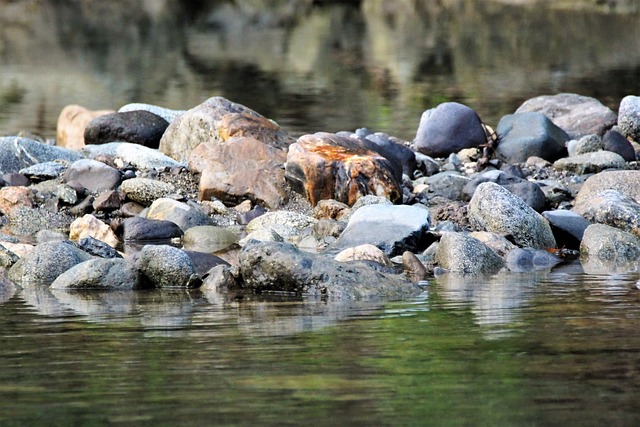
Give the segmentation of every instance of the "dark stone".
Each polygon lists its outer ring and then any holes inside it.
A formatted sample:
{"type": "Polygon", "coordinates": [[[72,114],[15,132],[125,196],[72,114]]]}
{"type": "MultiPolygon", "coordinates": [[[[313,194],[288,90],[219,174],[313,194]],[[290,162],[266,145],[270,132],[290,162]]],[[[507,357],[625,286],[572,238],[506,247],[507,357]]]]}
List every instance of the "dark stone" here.
{"type": "Polygon", "coordinates": [[[0,174],[15,173],[24,168],[40,163],[58,160],[65,160],[71,162],[75,161],[83,157],[80,153],[67,149],[55,146],[48,145],[31,139],[19,137],[0,137],[0,174]]]}
{"type": "Polygon", "coordinates": [[[167,121],[161,117],[148,111],[140,110],[126,112],[106,114],[98,117],[89,122],[85,130],[84,136],[86,144],[102,144],[112,142],[127,142],[139,144],[151,148],[158,148],[162,136],[169,125],[167,121]]]}
{"type": "Polygon", "coordinates": [[[215,267],[219,265],[229,266],[230,264],[226,261],[221,258],[211,254],[202,252],[185,250],[184,252],[188,255],[192,262],[194,266],[196,273],[197,274],[202,277],[210,270],[215,267]]]}
{"type": "Polygon", "coordinates": [[[250,211],[242,213],[238,213],[237,216],[236,222],[241,225],[246,225],[252,220],[266,213],[266,209],[259,205],[255,205],[250,211]]]}
{"type": "Polygon", "coordinates": [[[512,114],[502,117],[496,129],[499,139],[499,143],[495,151],[498,158],[510,163],[522,163],[532,156],[537,156],[549,161],[554,161],[566,155],[565,143],[569,140],[568,134],[553,123],[542,113],[531,112],[527,113],[512,114]]]}
{"type": "Polygon", "coordinates": [[[31,184],[31,180],[23,174],[15,173],[7,173],[2,175],[2,179],[6,184],[6,186],[28,186],[31,184]]]}
{"type": "Polygon", "coordinates": [[[178,225],[170,221],[160,220],[151,220],[140,217],[132,217],[124,220],[122,226],[124,240],[165,240],[180,237],[184,234],[178,225]]]}
{"type": "Polygon", "coordinates": [[[102,258],[123,258],[118,251],[106,243],[100,240],[96,239],[92,237],[86,237],[79,240],[78,244],[81,249],[90,254],[102,258]]]}
{"type": "Polygon", "coordinates": [[[118,209],[121,207],[126,197],[125,194],[119,191],[109,190],[101,193],[96,197],[93,203],[93,208],[97,211],[110,211],[118,209]]]}
{"type": "Polygon", "coordinates": [[[415,153],[412,149],[404,145],[395,138],[384,133],[378,132],[374,133],[365,128],[361,128],[356,130],[354,134],[346,135],[357,139],[361,142],[364,148],[378,153],[390,161],[397,170],[396,180],[402,181],[402,174],[412,177],[417,167],[417,163],[415,153]]]}
{"type": "Polygon", "coordinates": [[[605,150],[613,152],[619,154],[624,160],[628,162],[636,160],[636,153],[632,145],[623,135],[618,132],[610,130],[605,133],[603,137],[604,147],[605,150]]]}
{"type": "Polygon", "coordinates": [[[97,192],[114,189],[121,183],[121,173],[116,169],[102,162],[90,159],[81,159],[71,164],[64,175],[64,180],[68,183],[74,181],[78,183],[91,192],[97,192]]]}
{"type": "Polygon", "coordinates": [[[546,211],[541,214],[549,221],[553,233],[558,247],[570,249],[579,249],[580,243],[582,241],[585,230],[591,223],[580,215],[574,212],[566,210],[556,210],[552,211],[546,211]]]}
{"type": "Polygon", "coordinates": [[[94,197],[90,195],[83,200],[75,206],[68,210],[70,214],[79,217],[94,211],[93,207],[94,197]]]}

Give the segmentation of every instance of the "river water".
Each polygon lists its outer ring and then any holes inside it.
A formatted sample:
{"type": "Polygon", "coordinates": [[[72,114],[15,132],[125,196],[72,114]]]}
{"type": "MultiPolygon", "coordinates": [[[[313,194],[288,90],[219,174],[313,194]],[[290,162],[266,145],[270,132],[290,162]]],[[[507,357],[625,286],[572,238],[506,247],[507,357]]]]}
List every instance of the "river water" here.
{"type": "MultiPolygon", "coordinates": [[[[443,277],[429,281],[422,296],[410,300],[345,302],[247,297],[240,299],[202,292],[54,293],[44,288],[0,290],[0,426],[49,425],[439,425],[639,425],[640,421],[640,273],[606,273],[573,262],[540,273],[476,278],[443,277]]],[[[303,2],[245,2],[111,1],[0,1],[0,136],[26,131],[53,140],[58,112],[67,104],[116,109],[129,102],[147,102],[177,109],[189,109],[216,94],[246,105],[279,122],[292,133],[349,130],[364,126],[412,140],[422,111],[444,101],[460,101],[474,108],[490,126],[531,96],[569,91],[595,97],[615,109],[623,95],[640,94],[640,16],[637,2],[616,2],[635,12],[593,11],[511,5],[506,2],[450,0],[363,1],[359,7],[343,3],[312,7],[303,2]]]]}

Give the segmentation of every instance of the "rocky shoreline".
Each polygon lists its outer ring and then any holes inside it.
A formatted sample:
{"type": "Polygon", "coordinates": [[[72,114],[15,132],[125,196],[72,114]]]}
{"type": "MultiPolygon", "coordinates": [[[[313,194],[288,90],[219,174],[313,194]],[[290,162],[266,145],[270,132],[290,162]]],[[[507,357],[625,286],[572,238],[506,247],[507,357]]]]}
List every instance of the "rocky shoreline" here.
{"type": "Polygon", "coordinates": [[[494,131],[473,109],[458,103],[444,103],[423,113],[413,142],[365,129],[334,134],[321,132],[293,138],[275,122],[245,106],[217,96],[185,112],[144,104],[129,104],[116,111],[91,111],[73,104],[60,113],[55,146],[30,135],[0,137],[1,211],[0,264],[5,272],[0,288],[42,286],[63,290],[176,288],[201,288],[235,295],[272,293],[334,299],[388,298],[399,299],[419,294],[429,278],[445,274],[466,276],[551,269],[568,259],[579,259],[586,272],[636,271],[640,252],[640,175],[637,159],[640,137],[640,96],[626,96],[616,113],[595,99],[572,94],[534,97],[498,123],[494,131]]]}

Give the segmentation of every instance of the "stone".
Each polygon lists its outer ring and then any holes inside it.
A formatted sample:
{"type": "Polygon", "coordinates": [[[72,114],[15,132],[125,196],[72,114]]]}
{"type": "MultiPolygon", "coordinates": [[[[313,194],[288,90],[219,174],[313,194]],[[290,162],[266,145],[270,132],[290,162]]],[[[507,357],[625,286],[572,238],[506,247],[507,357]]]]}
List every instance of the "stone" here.
{"type": "Polygon", "coordinates": [[[46,242],[55,241],[63,241],[68,240],[68,235],[60,231],[48,230],[40,230],[35,236],[36,241],[38,244],[46,242]]]}
{"type": "Polygon", "coordinates": [[[64,148],[47,145],[30,139],[19,137],[0,137],[0,174],[16,173],[20,170],[40,163],[58,160],[72,162],[84,157],[81,154],[64,148]]]}
{"type": "Polygon", "coordinates": [[[106,224],[90,214],[87,214],[82,217],[75,220],[71,223],[69,235],[69,240],[78,241],[86,237],[92,237],[105,243],[112,247],[116,247],[119,243],[119,241],[112,229],[106,224]]]}
{"type": "Polygon", "coordinates": [[[116,169],[101,162],[90,159],[81,159],[72,163],[67,169],[64,175],[64,181],[67,182],[75,181],[92,193],[96,193],[108,190],[113,190],[120,184],[121,178],[121,173],[116,169]]]}
{"type": "Polygon", "coordinates": [[[561,261],[559,258],[549,252],[540,249],[524,248],[515,248],[506,255],[506,265],[509,270],[513,272],[525,272],[551,269],[561,261]]]}
{"type": "Polygon", "coordinates": [[[603,141],[601,137],[595,134],[590,134],[582,137],[578,140],[572,140],[567,142],[567,147],[569,156],[571,157],[587,153],[591,153],[603,150],[604,146],[603,141]]]}
{"type": "Polygon", "coordinates": [[[171,199],[165,198],[160,198],[152,202],[146,214],[146,218],[156,220],[165,220],[170,221],[178,225],[184,232],[193,227],[214,225],[213,219],[199,209],[188,204],[171,199]]]}
{"type": "Polygon", "coordinates": [[[627,162],[635,161],[637,157],[633,146],[623,135],[616,131],[610,130],[603,135],[604,150],[610,151],[618,154],[627,162]]]}
{"type": "Polygon", "coordinates": [[[41,284],[49,285],[60,275],[74,266],[80,263],[91,259],[92,256],[78,248],[68,241],[62,242],[47,242],[37,245],[33,250],[26,254],[17,262],[13,265],[9,271],[9,279],[23,287],[41,284]]]}
{"type": "Polygon", "coordinates": [[[579,249],[580,243],[586,229],[591,223],[582,216],[575,212],[567,210],[555,210],[553,211],[546,211],[542,213],[543,217],[549,222],[557,244],[559,248],[575,249],[579,249]]]}
{"type": "Polygon", "coordinates": [[[274,122],[264,117],[258,113],[240,104],[235,103],[221,97],[212,97],[201,104],[189,110],[174,120],[167,129],[160,142],[159,150],[170,157],[182,162],[188,159],[191,151],[203,142],[216,143],[227,141],[234,137],[250,137],[277,148],[285,148],[290,142],[288,135],[274,122]]]}
{"type": "Polygon", "coordinates": [[[429,187],[429,194],[435,196],[440,196],[455,201],[461,200],[462,190],[469,184],[470,180],[468,177],[463,176],[458,172],[441,172],[428,177],[425,181],[429,187]]]}
{"type": "Polygon", "coordinates": [[[228,266],[222,265],[218,265],[211,268],[204,277],[203,283],[200,289],[202,292],[215,291],[225,291],[238,287],[236,280],[228,266]]]}
{"type": "Polygon", "coordinates": [[[325,256],[304,252],[287,243],[250,241],[244,247],[239,256],[239,268],[245,287],[256,293],[272,292],[287,293],[331,299],[368,299],[375,298],[398,299],[414,296],[421,292],[420,288],[400,275],[393,274],[379,264],[362,262],[342,263],[325,256]],[[378,265],[379,269],[372,268],[373,265],[378,265]]]}
{"type": "Polygon", "coordinates": [[[328,251],[336,253],[343,249],[358,246],[364,244],[371,244],[376,246],[380,249],[389,257],[400,255],[405,251],[418,252],[427,248],[426,234],[429,230],[431,219],[429,210],[414,206],[397,205],[367,205],[356,210],[349,220],[347,227],[334,244],[329,247],[328,251]]]}
{"type": "Polygon", "coordinates": [[[546,201],[545,205],[549,207],[555,208],[564,202],[568,202],[573,200],[573,192],[569,187],[556,180],[544,180],[540,181],[536,181],[536,183],[544,194],[546,201]]]}
{"type": "Polygon", "coordinates": [[[237,211],[236,222],[241,225],[246,225],[254,219],[260,216],[265,214],[267,212],[261,205],[257,205],[245,212],[241,211],[237,211]]]}
{"type": "Polygon", "coordinates": [[[606,261],[627,262],[640,260],[640,238],[636,235],[632,234],[611,226],[603,224],[591,224],[585,231],[583,239],[580,246],[581,259],[586,260],[593,258],[606,261]]]}
{"type": "Polygon", "coordinates": [[[135,267],[125,260],[121,258],[97,258],[80,263],[71,268],[57,277],[51,285],[51,289],[80,290],[128,290],[140,288],[140,276],[138,271],[135,267]]]}
{"type": "Polygon", "coordinates": [[[331,199],[326,199],[318,202],[314,208],[312,214],[314,218],[319,219],[332,219],[336,220],[341,217],[345,210],[349,209],[349,206],[347,204],[331,199]]]}
{"type": "Polygon", "coordinates": [[[553,167],[558,170],[565,170],[578,174],[597,173],[605,169],[617,169],[624,168],[626,164],[625,160],[618,154],[607,151],[599,151],[586,153],[560,159],[554,162],[553,167]]]}
{"type": "Polygon", "coordinates": [[[238,235],[230,229],[208,225],[192,227],[186,230],[183,239],[183,248],[186,250],[208,253],[214,253],[228,248],[238,243],[239,239],[238,235]]]}
{"type": "Polygon", "coordinates": [[[76,205],[78,202],[78,195],[75,189],[65,184],[57,185],[56,190],[54,193],[61,202],[70,205],[76,205]]]}
{"type": "Polygon", "coordinates": [[[19,261],[20,257],[16,254],[7,248],[2,244],[0,244],[0,267],[7,269],[11,268],[15,263],[19,261]]]}
{"type": "Polygon", "coordinates": [[[373,261],[385,266],[389,267],[391,266],[391,262],[384,252],[374,245],[368,244],[364,244],[354,247],[345,249],[338,253],[334,258],[335,261],[344,262],[366,260],[373,261]]]}
{"type": "Polygon", "coordinates": [[[545,194],[540,187],[535,183],[519,177],[497,170],[491,170],[475,176],[462,188],[461,195],[461,200],[466,201],[470,201],[478,185],[484,182],[493,182],[504,187],[512,193],[522,199],[531,207],[539,213],[544,209],[546,202],[545,194]]]}
{"type": "Polygon", "coordinates": [[[516,114],[530,112],[536,112],[544,114],[557,126],[562,129],[572,138],[576,139],[589,134],[595,134],[602,135],[606,129],[610,128],[616,123],[617,117],[615,113],[595,98],[569,93],[562,93],[554,95],[544,95],[527,100],[516,110],[516,114]]]}
{"type": "Polygon", "coordinates": [[[122,258],[122,255],[113,247],[103,241],[90,236],[81,238],[78,242],[78,246],[83,250],[91,255],[102,258],[122,258]]]}
{"type": "Polygon", "coordinates": [[[128,198],[133,201],[141,204],[147,206],[151,205],[156,199],[164,198],[169,195],[174,194],[176,191],[175,187],[171,184],[148,178],[132,178],[122,182],[120,186],[120,190],[125,193],[128,198]]]}
{"type": "Polygon", "coordinates": [[[89,158],[98,158],[105,155],[111,157],[124,163],[128,163],[141,170],[160,169],[185,166],[185,162],[179,162],[169,157],[155,149],[136,144],[124,142],[112,142],[106,144],[86,146],[83,152],[85,152],[89,158]]]}
{"type": "Polygon", "coordinates": [[[628,170],[621,170],[619,171],[604,171],[596,174],[588,178],[581,187],[575,199],[574,205],[578,206],[586,200],[596,195],[604,190],[611,189],[619,192],[636,200],[640,200],[640,171],[628,170]]]}
{"type": "Polygon", "coordinates": [[[478,240],[464,233],[448,232],[443,232],[440,242],[437,247],[435,260],[440,267],[457,274],[472,275],[493,274],[500,270],[504,265],[503,259],[487,246],[478,240]]]}
{"type": "Polygon", "coordinates": [[[129,142],[152,148],[159,148],[160,139],[169,125],[167,121],[161,117],[148,111],[140,110],[118,113],[112,113],[100,116],[90,121],[86,126],[84,136],[85,144],[100,144],[112,142],[129,142]]]}
{"type": "Polygon", "coordinates": [[[246,199],[273,209],[281,208],[288,200],[283,165],[286,160],[286,152],[253,138],[242,137],[230,139],[222,143],[207,143],[201,144],[190,153],[189,160],[189,169],[193,172],[201,173],[198,196],[199,200],[210,200],[214,198],[230,204],[236,204],[246,199]]]}
{"type": "Polygon", "coordinates": [[[160,220],[153,220],[140,217],[132,217],[124,220],[122,225],[123,231],[123,236],[124,240],[131,241],[166,240],[180,237],[184,234],[178,225],[170,221],[160,220]]]}
{"type": "Polygon", "coordinates": [[[420,281],[424,280],[428,277],[429,273],[428,269],[425,266],[416,256],[416,255],[409,251],[405,251],[402,256],[403,271],[404,273],[410,281],[416,283],[420,281]]]}
{"type": "Polygon", "coordinates": [[[621,134],[626,137],[631,139],[636,142],[640,142],[640,96],[629,95],[623,98],[619,104],[617,126],[621,134]]]}
{"type": "Polygon", "coordinates": [[[300,213],[289,211],[276,211],[272,212],[268,212],[256,218],[247,224],[246,231],[251,233],[260,229],[269,229],[274,231],[283,238],[288,239],[297,236],[306,235],[310,233],[317,220],[314,218],[300,213]]]}
{"type": "Polygon", "coordinates": [[[567,133],[555,125],[543,113],[530,112],[507,115],[502,117],[496,129],[500,141],[495,151],[498,158],[509,163],[522,163],[532,156],[537,156],[549,161],[554,161],[566,155],[565,143],[570,139],[567,133]]]}
{"type": "Polygon", "coordinates": [[[582,200],[574,206],[574,212],[582,216],[587,220],[593,223],[597,223],[609,225],[634,234],[640,237],[640,204],[630,197],[616,190],[604,190],[587,199],[582,200]]]}
{"type": "Polygon", "coordinates": [[[435,174],[440,171],[440,166],[437,161],[430,157],[419,152],[415,152],[415,156],[417,163],[417,170],[424,176],[430,176],[435,174]]]}
{"type": "Polygon", "coordinates": [[[0,213],[9,216],[14,216],[14,213],[19,212],[23,208],[31,209],[34,205],[34,200],[33,192],[27,187],[5,187],[0,189],[0,213]]]}
{"type": "Polygon", "coordinates": [[[196,251],[188,250],[183,247],[183,249],[188,256],[191,260],[198,276],[203,277],[213,268],[220,266],[229,266],[228,262],[217,256],[207,253],[196,251]]]}
{"type": "Polygon", "coordinates": [[[93,203],[93,207],[95,211],[112,211],[120,208],[124,202],[125,198],[126,198],[125,194],[119,191],[109,190],[101,193],[96,197],[93,203]]]}
{"type": "Polygon", "coordinates": [[[468,235],[478,240],[487,246],[500,256],[506,258],[507,254],[517,247],[502,235],[496,233],[483,231],[477,231],[469,233],[468,235]]]}
{"type": "Polygon", "coordinates": [[[32,183],[27,177],[21,174],[17,173],[7,173],[2,175],[2,179],[6,186],[28,186],[32,183]]]}
{"type": "Polygon", "coordinates": [[[193,285],[201,285],[194,278],[196,275],[196,270],[189,256],[182,249],[167,245],[144,245],[135,264],[143,276],[143,283],[147,282],[152,286],[158,288],[183,288],[196,287],[193,285]]]}
{"type": "Polygon", "coordinates": [[[58,178],[65,170],[65,165],[59,162],[55,161],[49,161],[40,163],[22,169],[17,173],[24,175],[32,181],[40,181],[58,178]]]}
{"type": "Polygon", "coordinates": [[[85,146],[84,136],[85,128],[90,121],[102,115],[113,113],[113,110],[99,110],[93,111],[79,105],[67,105],[61,111],[57,121],[56,142],[57,146],[73,150],[79,150],[85,146]]]}
{"type": "Polygon", "coordinates": [[[119,113],[142,110],[151,112],[152,113],[163,118],[165,120],[170,124],[179,116],[186,112],[186,110],[176,110],[165,108],[158,106],[149,104],[141,103],[131,103],[123,106],[118,109],[119,113]]]}
{"type": "Polygon", "coordinates": [[[537,249],[556,248],[556,243],[548,222],[521,199],[497,184],[490,182],[485,182],[478,186],[468,206],[468,216],[471,226],[478,230],[494,232],[509,237],[512,242],[521,247],[531,247],[537,249]]]}
{"type": "MultiPolygon", "coordinates": [[[[365,128],[361,128],[352,133],[345,132],[344,135],[358,140],[363,148],[380,154],[392,163],[396,172],[395,178],[400,182],[402,178],[402,174],[412,177],[417,167],[417,163],[414,151],[396,139],[382,132],[372,132],[365,128]]],[[[342,135],[343,133],[337,134],[342,135]]]]}
{"type": "Polygon", "coordinates": [[[334,199],[352,206],[361,197],[369,194],[386,197],[393,202],[401,201],[402,191],[399,183],[396,179],[392,164],[387,159],[372,151],[364,149],[354,139],[323,132],[301,136],[298,141],[290,146],[285,165],[285,176],[294,191],[305,195],[314,207],[322,199],[334,199]]]}
{"type": "Polygon", "coordinates": [[[454,102],[447,102],[439,105],[434,109],[426,110],[422,115],[414,143],[417,151],[431,157],[445,157],[466,148],[477,147],[487,142],[487,138],[480,118],[476,112],[465,105],[454,102]]]}

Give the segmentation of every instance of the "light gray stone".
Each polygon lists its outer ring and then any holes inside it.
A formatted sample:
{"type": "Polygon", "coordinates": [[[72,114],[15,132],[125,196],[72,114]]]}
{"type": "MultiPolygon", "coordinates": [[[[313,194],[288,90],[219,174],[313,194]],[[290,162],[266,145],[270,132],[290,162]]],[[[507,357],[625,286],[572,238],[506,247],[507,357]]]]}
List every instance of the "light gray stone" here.
{"type": "Polygon", "coordinates": [[[640,205],[633,199],[615,190],[605,190],[587,199],[583,199],[574,207],[573,211],[579,214],[592,223],[606,224],[634,234],[640,237],[640,205]]]}
{"type": "Polygon", "coordinates": [[[58,160],[73,162],[83,157],[80,153],[60,147],[52,146],[35,141],[27,138],[17,137],[0,137],[0,174],[13,173],[17,173],[22,169],[40,163],[58,160]]]}
{"type": "Polygon", "coordinates": [[[105,144],[87,146],[82,150],[90,157],[95,157],[99,155],[107,155],[127,162],[141,170],[158,169],[186,166],[186,162],[179,162],[167,156],[156,149],[151,148],[136,144],[124,142],[114,142],[105,144]]]}
{"type": "Polygon", "coordinates": [[[466,234],[453,232],[444,232],[436,251],[436,261],[440,266],[448,271],[460,274],[476,275],[485,274],[493,274],[500,270],[504,265],[503,259],[487,246],[480,241],[466,234]]]}
{"type": "Polygon", "coordinates": [[[91,192],[99,192],[111,190],[117,187],[121,179],[121,173],[116,169],[101,162],[90,159],[80,159],[69,166],[64,176],[65,182],[75,181],[91,192]]]}
{"type": "Polygon", "coordinates": [[[578,174],[597,173],[605,169],[617,169],[624,168],[626,164],[625,160],[618,154],[607,151],[600,151],[596,152],[590,152],[560,159],[553,164],[554,169],[571,171],[578,174]]]}
{"type": "Polygon", "coordinates": [[[140,287],[139,271],[127,261],[121,258],[97,258],[80,263],[58,276],[51,285],[51,289],[71,289],[78,290],[101,289],[115,289],[119,290],[128,289],[135,289],[140,287]]]}
{"type": "Polygon", "coordinates": [[[141,272],[143,276],[143,283],[147,282],[154,287],[161,288],[182,288],[193,287],[197,283],[193,280],[196,273],[195,268],[189,256],[182,249],[167,245],[145,245],[142,249],[136,262],[136,266],[141,272]]]}
{"type": "Polygon", "coordinates": [[[183,239],[183,249],[188,250],[209,253],[214,253],[226,249],[233,245],[238,243],[239,238],[237,234],[228,228],[213,226],[196,226],[186,230],[183,239]]]}
{"type": "Polygon", "coordinates": [[[213,219],[197,208],[176,200],[165,198],[161,198],[153,201],[146,214],[146,219],[163,220],[170,221],[178,225],[185,232],[192,227],[214,225],[213,219]]]}
{"type": "Polygon", "coordinates": [[[268,212],[250,221],[246,227],[246,231],[249,233],[265,228],[272,230],[285,239],[290,239],[294,237],[311,234],[314,226],[317,222],[317,219],[303,214],[289,211],[275,211],[273,212],[268,212]]]}
{"type": "Polygon", "coordinates": [[[618,116],[618,121],[617,123],[619,131],[626,137],[631,137],[635,142],[640,142],[640,96],[629,95],[622,99],[619,107],[618,116]]]}
{"type": "Polygon", "coordinates": [[[155,199],[163,198],[176,192],[175,187],[171,184],[147,178],[134,178],[123,181],[120,186],[120,190],[125,193],[128,198],[143,205],[150,206],[155,199]]]}
{"type": "Polygon", "coordinates": [[[62,242],[46,242],[38,245],[13,265],[9,271],[9,278],[15,282],[23,286],[42,284],[50,284],[60,275],[72,267],[80,263],[88,260],[92,258],[89,254],[83,251],[68,241],[62,242]]]}
{"type": "Polygon", "coordinates": [[[623,262],[635,261],[640,259],[640,240],[637,236],[614,227],[603,224],[593,224],[586,229],[580,247],[581,257],[584,261],[593,258],[605,261],[623,262]]]}

